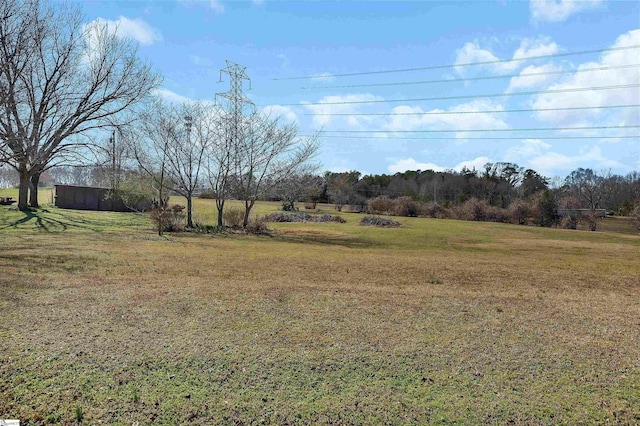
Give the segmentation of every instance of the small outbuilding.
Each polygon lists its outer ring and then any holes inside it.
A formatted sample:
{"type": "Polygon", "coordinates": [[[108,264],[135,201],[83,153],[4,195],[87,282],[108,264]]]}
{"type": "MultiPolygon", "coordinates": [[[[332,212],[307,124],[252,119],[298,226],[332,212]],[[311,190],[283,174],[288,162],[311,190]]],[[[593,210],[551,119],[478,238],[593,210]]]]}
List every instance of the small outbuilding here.
{"type": "Polygon", "coordinates": [[[55,185],[55,206],[61,208],[68,209],[126,212],[131,211],[145,211],[151,204],[152,200],[144,201],[135,206],[127,206],[119,197],[112,197],[108,188],[88,187],[84,186],[64,185],[55,185]]]}

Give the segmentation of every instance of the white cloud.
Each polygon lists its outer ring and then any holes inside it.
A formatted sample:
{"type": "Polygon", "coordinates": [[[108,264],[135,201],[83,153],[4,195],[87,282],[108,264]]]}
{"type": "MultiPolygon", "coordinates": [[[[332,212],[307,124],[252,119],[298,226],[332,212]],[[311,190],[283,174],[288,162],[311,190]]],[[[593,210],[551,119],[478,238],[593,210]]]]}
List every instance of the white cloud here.
{"type": "Polygon", "coordinates": [[[537,38],[525,38],[521,40],[520,47],[514,52],[513,59],[550,55],[557,53],[560,47],[548,37],[541,36],[537,38]]]}
{"type": "MultiPolygon", "coordinates": [[[[640,63],[640,51],[635,50],[626,50],[610,51],[602,54],[599,61],[584,63],[577,67],[577,71],[592,68],[604,68],[600,71],[578,72],[565,78],[558,83],[547,88],[551,90],[559,90],[605,86],[636,84],[640,84],[640,74],[636,68],[608,69],[606,68],[624,65],[632,65],[640,63]]],[[[621,104],[640,104],[640,88],[625,88],[593,91],[583,91],[563,93],[545,93],[533,97],[531,103],[532,107],[538,109],[583,107],[588,106],[603,106],[621,104]]],[[[568,111],[538,111],[534,115],[537,119],[559,125],[569,125],[573,126],[588,125],[594,126],[594,121],[597,117],[599,125],[639,124],[640,116],[637,108],[604,110],[600,109],[591,109],[568,111]]],[[[640,28],[619,36],[612,47],[619,47],[640,44],[640,28]]]]}
{"type": "Polygon", "coordinates": [[[529,159],[533,157],[537,157],[541,156],[552,147],[551,145],[539,139],[526,139],[521,142],[521,145],[509,148],[506,152],[505,160],[509,162],[516,162],[529,159]]]}
{"type": "Polygon", "coordinates": [[[627,169],[629,168],[617,161],[606,158],[602,153],[600,146],[596,145],[589,147],[582,147],[577,153],[572,155],[556,152],[552,150],[552,145],[539,139],[528,139],[521,141],[520,145],[509,148],[506,152],[505,157],[505,161],[514,162],[524,165],[526,167],[531,168],[546,176],[561,175],[568,173],[578,167],[589,167],[597,169],[612,168],[618,168],[627,169]]]}
{"type": "MultiPolygon", "coordinates": [[[[327,171],[338,173],[342,173],[356,170],[359,171],[356,163],[346,159],[342,158],[340,159],[332,159],[332,161],[326,168],[327,171]]],[[[361,171],[362,175],[365,175],[366,173],[361,171]]]]}
{"type": "MultiPolygon", "coordinates": [[[[381,129],[392,132],[401,130],[405,131],[425,129],[434,130],[442,130],[459,129],[463,131],[456,133],[456,138],[463,139],[469,136],[469,132],[463,130],[480,129],[505,129],[509,127],[505,121],[498,117],[497,113],[475,113],[469,114],[469,112],[486,111],[500,111],[504,109],[501,104],[495,104],[485,100],[474,100],[474,101],[454,106],[446,110],[436,109],[425,111],[431,114],[419,115],[399,115],[391,116],[381,129]],[[460,114],[436,114],[442,112],[456,112],[460,114]]],[[[419,107],[399,106],[392,109],[392,113],[418,113],[425,112],[419,107]]]]}
{"type": "MultiPolygon", "coordinates": [[[[326,96],[317,101],[320,103],[338,103],[338,104],[320,105],[304,105],[312,114],[344,114],[359,113],[365,104],[339,104],[341,102],[353,102],[383,100],[383,98],[369,94],[348,94],[344,95],[336,95],[326,96]]],[[[331,123],[343,123],[350,127],[360,129],[373,122],[374,118],[365,116],[345,115],[338,116],[332,115],[315,115],[312,120],[314,125],[320,127],[325,126],[331,123]]]]}
{"type": "Polygon", "coordinates": [[[461,171],[463,168],[481,170],[486,163],[492,162],[492,160],[485,156],[481,156],[474,159],[461,162],[452,167],[446,167],[440,166],[434,163],[425,163],[416,161],[414,158],[410,157],[406,159],[401,159],[392,164],[387,167],[390,173],[401,173],[410,170],[419,170],[423,171],[428,170],[439,172],[447,170],[461,171]]]}
{"type": "Polygon", "coordinates": [[[536,157],[532,158],[529,162],[533,169],[544,175],[550,176],[563,174],[571,171],[578,167],[590,167],[596,169],[618,168],[623,169],[628,169],[626,166],[617,161],[605,158],[602,154],[601,148],[597,145],[588,150],[580,150],[578,154],[572,156],[550,151],[536,157]]]}
{"type": "Polygon", "coordinates": [[[604,0],[530,0],[529,8],[534,21],[561,22],[565,20],[572,15],[582,11],[595,8],[602,4],[604,0]]]}
{"type": "Polygon", "coordinates": [[[213,65],[212,61],[209,58],[196,55],[190,55],[189,58],[194,65],[201,67],[208,67],[213,65]]]}
{"type": "MultiPolygon", "coordinates": [[[[487,69],[496,74],[504,74],[512,72],[521,67],[526,61],[518,59],[554,54],[559,51],[559,46],[548,37],[539,37],[535,38],[525,38],[521,40],[520,45],[511,57],[516,61],[506,62],[501,62],[476,66],[475,68],[481,67],[487,69]]],[[[480,45],[480,41],[477,39],[472,42],[467,42],[462,48],[457,50],[455,64],[454,62],[456,72],[462,75],[466,72],[463,64],[482,62],[492,62],[501,60],[494,53],[480,45]]]]}
{"type": "Polygon", "coordinates": [[[291,122],[298,122],[298,117],[292,108],[286,106],[276,105],[271,105],[263,108],[263,112],[270,115],[272,118],[281,117],[286,121],[291,122]]]}
{"type": "Polygon", "coordinates": [[[561,71],[560,67],[554,64],[549,63],[541,66],[530,65],[522,70],[519,76],[511,78],[507,93],[510,93],[518,89],[529,89],[542,86],[554,80],[558,80],[558,74],[544,74],[545,73],[561,71]],[[531,76],[526,76],[527,74],[531,74],[531,76]],[[543,75],[532,75],[534,74],[541,74],[543,75]]]}
{"type": "Polygon", "coordinates": [[[500,60],[491,51],[481,48],[478,39],[473,42],[467,42],[462,48],[457,50],[456,55],[456,59],[454,65],[456,65],[456,71],[460,74],[464,73],[465,68],[459,65],[480,62],[490,62],[500,60]]]}
{"type": "Polygon", "coordinates": [[[225,6],[219,1],[221,0],[210,0],[209,6],[216,14],[220,14],[224,12],[225,10],[225,6]]]}
{"type": "Polygon", "coordinates": [[[116,34],[120,37],[125,37],[133,39],[142,45],[150,45],[163,40],[161,32],[140,19],[131,19],[121,16],[116,20],[109,20],[102,18],[98,18],[83,27],[85,30],[99,26],[105,25],[108,31],[116,34]]]}
{"type": "Polygon", "coordinates": [[[208,4],[209,8],[213,10],[217,15],[221,14],[225,12],[225,7],[223,3],[219,0],[210,0],[207,2],[200,0],[176,0],[180,3],[189,9],[193,5],[199,5],[208,4]]]}
{"type": "Polygon", "coordinates": [[[192,99],[182,95],[176,93],[168,89],[163,88],[159,88],[154,91],[154,93],[162,98],[166,101],[173,103],[181,103],[185,102],[192,101],[192,99]]]}

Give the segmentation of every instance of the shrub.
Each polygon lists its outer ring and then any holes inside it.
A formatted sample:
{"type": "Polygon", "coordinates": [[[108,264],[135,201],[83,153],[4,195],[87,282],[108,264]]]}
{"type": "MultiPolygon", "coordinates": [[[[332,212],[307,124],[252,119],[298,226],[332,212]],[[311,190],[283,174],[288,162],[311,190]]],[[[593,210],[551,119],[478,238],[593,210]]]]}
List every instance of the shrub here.
{"type": "Polygon", "coordinates": [[[499,207],[488,205],[485,212],[485,220],[489,222],[495,222],[502,223],[509,222],[509,218],[508,214],[506,210],[499,207]]]}
{"type": "Polygon", "coordinates": [[[272,222],[279,222],[283,223],[294,222],[304,222],[309,221],[312,216],[306,212],[288,213],[275,212],[266,216],[267,221],[272,222]]]}
{"type": "Polygon", "coordinates": [[[400,197],[394,200],[395,206],[394,210],[394,214],[398,216],[413,217],[417,217],[419,213],[420,208],[418,203],[409,197],[400,197]]]}
{"type": "Polygon", "coordinates": [[[401,223],[390,219],[383,218],[376,216],[367,215],[362,218],[359,223],[360,225],[365,226],[388,227],[399,227],[401,223]]]}
{"type": "Polygon", "coordinates": [[[456,218],[463,220],[474,221],[485,221],[487,218],[487,213],[490,207],[488,203],[485,201],[478,200],[478,199],[474,197],[469,199],[454,209],[456,218]]]}
{"type": "Polygon", "coordinates": [[[340,216],[337,216],[325,214],[326,215],[317,216],[313,216],[315,222],[329,222],[346,223],[346,220],[340,216]]]}
{"type": "Polygon", "coordinates": [[[295,206],[294,202],[289,200],[283,200],[281,204],[281,210],[284,211],[296,211],[298,210],[295,206]]]}
{"type": "Polygon", "coordinates": [[[232,206],[228,206],[223,212],[223,218],[226,225],[230,227],[237,228],[241,227],[243,223],[244,217],[244,210],[240,207],[232,206]]]}
{"type": "Polygon", "coordinates": [[[640,230],[640,202],[636,204],[631,214],[634,219],[637,229],[640,230]]]}
{"type": "Polygon", "coordinates": [[[439,218],[446,218],[449,212],[444,208],[437,203],[433,202],[428,203],[419,204],[419,215],[424,217],[439,218]]]}
{"type": "Polygon", "coordinates": [[[261,216],[259,217],[255,217],[251,220],[250,220],[245,229],[246,232],[250,234],[266,234],[269,230],[267,226],[267,216],[261,216]]]}
{"type": "Polygon", "coordinates": [[[560,224],[563,229],[577,229],[578,225],[580,222],[580,213],[576,210],[580,208],[580,202],[578,198],[573,196],[567,196],[560,200],[559,205],[562,210],[563,210],[562,217],[560,224]]]}
{"type": "Polygon", "coordinates": [[[556,201],[548,190],[544,190],[538,192],[531,197],[530,203],[531,213],[534,223],[540,226],[549,227],[558,223],[558,216],[557,212],[558,208],[556,201]]]}
{"type": "Polygon", "coordinates": [[[156,224],[162,228],[162,231],[171,232],[183,231],[185,227],[185,219],[184,206],[178,205],[169,206],[165,203],[161,203],[149,211],[151,218],[156,224]]]}
{"type": "Polygon", "coordinates": [[[562,229],[577,229],[578,221],[576,217],[572,215],[568,214],[563,216],[560,222],[560,225],[562,229]]]}
{"type": "Polygon", "coordinates": [[[374,198],[367,201],[367,207],[366,212],[372,214],[392,214],[395,209],[395,202],[386,196],[381,196],[374,198]]]}
{"type": "Polygon", "coordinates": [[[285,213],[276,212],[270,214],[265,217],[268,222],[333,222],[344,223],[347,221],[339,216],[329,215],[327,214],[319,216],[317,215],[312,215],[305,212],[285,213]]]}
{"type": "Polygon", "coordinates": [[[526,225],[527,221],[531,214],[531,209],[529,203],[523,200],[516,199],[508,206],[507,211],[507,215],[511,223],[515,224],[526,225]]]}

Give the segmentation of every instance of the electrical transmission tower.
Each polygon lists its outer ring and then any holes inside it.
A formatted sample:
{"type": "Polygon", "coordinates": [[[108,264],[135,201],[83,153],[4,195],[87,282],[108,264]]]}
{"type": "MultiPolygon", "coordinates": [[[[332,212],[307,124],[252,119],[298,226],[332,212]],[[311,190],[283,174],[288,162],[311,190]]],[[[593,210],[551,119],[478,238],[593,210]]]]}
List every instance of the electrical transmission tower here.
{"type": "Polygon", "coordinates": [[[251,89],[251,81],[245,71],[246,67],[227,60],[227,67],[220,71],[220,82],[222,82],[222,73],[228,74],[230,78],[230,91],[223,93],[215,93],[215,100],[218,105],[218,97],[226,98],[227,102],[226,108],[223,107],[227,113],[228,123],[227,129],[229,138],[236,144],[241,140],[242,136],[243,114],[246,106],[250,106],[253,110],[254,104],[243,92],[243,80],[249,81],[249,89],[251,89]]]}

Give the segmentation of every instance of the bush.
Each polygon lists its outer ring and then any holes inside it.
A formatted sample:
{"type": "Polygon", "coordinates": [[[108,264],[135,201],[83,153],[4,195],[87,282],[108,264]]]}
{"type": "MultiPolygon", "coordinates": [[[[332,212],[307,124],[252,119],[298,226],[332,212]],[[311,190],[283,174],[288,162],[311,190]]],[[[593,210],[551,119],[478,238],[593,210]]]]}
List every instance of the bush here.
{"type": "Polygon", "coordinates": [[[295,207],[294,201],[284,200],[281,202],[281,210],[284,211],[295,211],[299,210],[295,207]]]}
{"type": "Polygon", "coordinates": [[[538,192],[532,196],[529,203],[534,223],[540,226],[549,227],[558,223],[558,216],[557,212],[558,208],[556,201],[548,190],[538,192]]]}
{"type": "Polygon", "coordinates": [[[366,212],[372,214],[386,214],[388,215],[393,213],[395,209],[395,202],[386,196],[381,196],[374,198],[367,201],[367,207],[366,212]]]}
{"type": "Polygon", "coordinates": [[[412,217],[416,217],[419,215],[420,207],[418,203],[409,197],[400,197],[394,200],[395,206],[394,210],[394,214],[398,216],[412,217]]]}
{"type": "Polygon", "coordinates": [[[389,227],[399,227],[401,223],[390,219],[383,218],[376,216],[372,216],[368,215],[363,217],[360,221],[359,224],[363,226],[389,227]]]}
{"type": "Polygon", "coordinates": [[[420,216],[426,217],[437,218],[447,218],[451,216],[451,212],[447,209],[434,202],[424,203],[419,206],[420,210],[419,211],[420,216]]]}
{"type": "Polygon", "coordinates": [[[485,213],[485,220],[489,222],[505,223],[509,222],[509,216],[506,210],[499,207],[489,205],[485,213]]]}
{"type": "Polygon", "coordinates": [[[320,215],[312,215],[305,212],[285,213],[276,212],[268,215],[264,218],[269,222],[279,222],[283,223],[294,222],[333,222],[344,223],[347,221],[339,216],[329,215],[327,214],[319,216],[320,215]]]}
{"type": "Polygon", "coordinates": [[[230,227],[237,228],[241,227],[243,223],[244,217],[244,210],[240,207],[232,206],[228,206],[223,212],[223,218],[226,225],[230,227]]]}
{"type": "Polygon", "coordinates": [[[469,199],[462,204],[454,208],[454,217],[462,220],[477,221],[500,222],[508,222],[509,215],[507,211],[498,207],[491,206],[490,204],[483,200],[478,200],[476,197],[469,199]]]}
{"type": "Polygon", "coordinates": [[[561,219],[560,224],[561,228],[566,229],[577,229],[581,219],[580,214],[578,210],[581,206],[578,198],[573,196],[567,196],[560,200],[559,207],[563,210],[561,219]]]}
{"type": "Polygon", "coordinates": [[[346,220],[340,216],[337,216],[325,214],[326,215],[318,216],[314,216],[314,221],[317,222],[329,222],[346,223],[346,220]]]}
{"type": "Polygon", "coordinates": [[[560,225],[562,229],[577,229],[578,221],[576,217],[568,214],[563,216],[560,222],[560,225]]]}
{"type": "Polygon", "coordinates": [[[640,230],[640,203],[637,203],[634,208],[631,214],[634,219],[637,229],[640,230]]]}
{"type": "Polygon", "coordinates": [[[185,219],[184,206],[178,205],[169,206],[166,204],[160,204],[155,207],[149,212],[152,220],[166,232],[174,232],[183,231],[185,227],[185,219]]]}
{"type": "Polygon", "coordinates": [[[469,199],[460,205],[459,205],[454,208],[455,215],[457,219],[472,221],[485,221],[487,217],[487,211],[490,207],[488,203],[484,201],[479,200],[475,197],[469,199]]]}
{"type": "Polygon", "coordinates": [[[527,222],[531,214],[531,209],[529,203],[523,200],[516,199],[508,206],[507,211],[507,215],[510,222],[514,224],[525,225],[527,222]]]}
{"type": "Polygon", "coordinates": [[[266,234],[269,230],[267,226],[267,216],[262,216],[260,217],[255,217],[251,220],[250,220],[245,229],[246,232],[250,234],[266,234]]]}

